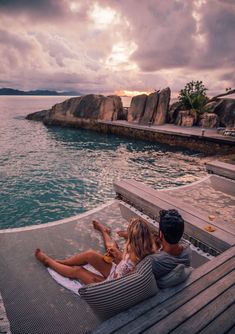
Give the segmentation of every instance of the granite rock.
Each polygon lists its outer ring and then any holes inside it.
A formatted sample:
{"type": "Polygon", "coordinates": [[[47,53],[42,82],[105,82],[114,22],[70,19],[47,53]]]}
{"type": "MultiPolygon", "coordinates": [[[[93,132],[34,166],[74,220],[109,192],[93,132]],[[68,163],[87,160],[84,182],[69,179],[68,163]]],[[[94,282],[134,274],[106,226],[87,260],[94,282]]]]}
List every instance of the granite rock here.
{"type": "Polygon", "coordinates": [[[158,100],[157,105],[156,114],[154,115],[154,119],[153,124],[156,125],[161,125],[166,123],[167,119],[167,115],[168,115],[170,99],[171,95],[171,91],[169,87],[166,88],[160,91],[158,100]]]}
{"type": "Polygon", "coordinates": [[[172,124],[174,124],[176,121],[179,113],[181,109],[182,109],[181,104],[180,102],[175,102],[169,107],[168,118],[168,122],[172,124]]]}
{"type": "MultiPolygon", "coordinates": [[[[102,104],[105,103],[106,98],[102,95],[98,95],[91,94],[83,96],[78,101],[77,106],[74,112],[72,113],[74,117],[86,119],[98,120],[100,113],[101,115],[101,109],[103,112],[102,104]]],[[[109,111],[108,105],[106,109],[108,113],[109,111]]],[[[104,117],[104,115],[101,116],[104,117]]]]}
{"type": "Polygon", "coordinates": [[[121,97],[114,95],[110,95],[112,96],[109,96],[105,99],[111,99],[113,103],[113,109],[111,120],[116,121],[114,120],[119,120],[124,118],[124,111],[122,102],[121,97]]]}
{"type": "Polygon", "coordinates": [[[26,116],[26,119],[30,120],[39,121],[43,121],[43,120],[46,116],[48,114],[48,110],[44,110],[40,111],[30,114],[26,116]]]}
{"type": "Polygon", "coordinates": [[[145,108],[147,99],[147,95],[146,94],[142,94],[140,95],[134,96],[131,101],[131,104],[128,113],[128,122],[134,122],[139,123],[144,113],[145,108]]]}
{"type": "Polygon", "coordinates": [[[197,122],[197,111],[193,109],[189,110],[184,110],[179,112],[176,122],[176,124],[182,126],[186,126],[190,127],[196,124],[197,122]]]}
{"type": "Polygon", "coordinates": [[[148,95],[144,111],[144,113],[139,123],[144,125],[148,125],[153,123],[156,112],[159,99],[159,93],[157,92],[155,92],[148,95]]]}
{"type": "Polygon", "coordinates": [[[63,122],[68,125],[70,123],[74,125],[76,122],[76,120],[95,121],[102,120],[108,121],[117,120],[123,117],[123,108],[121,98],[118,96],[107,96],[91,94],[79,97],[71,98],[55,105],[51,109],[38,112],[31,114],[26,117],[29,119],[36,120],[40,120],[47,124],[52,124],[59,121],[63,126],[63,122]]]}
{"type": "Polygon", "coordinates": [[[214,113],[205,113],[200,116],[199,125],[200,126],[202,126],[204,128],[214,128],[218,126],[218,116],[214,113]]]}
{"type": "Polygon", "coordinates": [[[219,99],[215,105],[214,106],[213,112],[218,116],[220,124],[218,125],[230,128],[235,128],[235,99],[225,98],[227,99],[219,99]]]}

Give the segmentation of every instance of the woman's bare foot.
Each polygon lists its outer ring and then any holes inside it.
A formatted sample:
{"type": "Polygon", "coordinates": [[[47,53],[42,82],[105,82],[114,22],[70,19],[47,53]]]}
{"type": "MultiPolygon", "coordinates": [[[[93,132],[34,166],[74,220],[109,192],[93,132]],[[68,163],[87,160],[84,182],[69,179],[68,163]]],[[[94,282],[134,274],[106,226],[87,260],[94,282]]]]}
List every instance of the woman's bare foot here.
{"type": "Polygon", "coordinates": [[[110,236],[111,230],[111,229],[107,227],[98,221],[96,220],[94,220],[92,221],[93,225],[94,229],[95,229],[101,232],[105,232],[109,234],[110,236]]]}
{"type": "Polygon", "coordinates": [[[121,231],[117,231],[117,233],[119,237],[123,237],[123,238],[127,239],[128,235],[127,231],[123,230],[119,230],[121,231]]]}
{"type": "Polygon", "coordinates": [[[48,267],[48,258],[49,258],[46,254],[41,251],[41,249],[37,248],[35,252],[35,257],[43,264],[47,267],[48,267]]]}

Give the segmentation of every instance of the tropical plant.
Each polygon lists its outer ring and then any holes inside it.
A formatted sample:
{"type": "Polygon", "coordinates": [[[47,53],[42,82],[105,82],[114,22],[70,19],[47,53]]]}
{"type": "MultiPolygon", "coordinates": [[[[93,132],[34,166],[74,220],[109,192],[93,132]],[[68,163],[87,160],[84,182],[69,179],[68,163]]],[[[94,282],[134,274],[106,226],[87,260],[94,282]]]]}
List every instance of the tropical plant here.
{"type": "Polygon", "coordinates": [[[192,109],[196,109],[199,113],[204,113],[202,112],[206,111],[204,107],[208,101],[208,98],[206,94],[207,88],[203,85],[202,81],[191,81],[185,85],[184,89],[180,90],[178,99],[184,109],[188,110],[192,109]]]}

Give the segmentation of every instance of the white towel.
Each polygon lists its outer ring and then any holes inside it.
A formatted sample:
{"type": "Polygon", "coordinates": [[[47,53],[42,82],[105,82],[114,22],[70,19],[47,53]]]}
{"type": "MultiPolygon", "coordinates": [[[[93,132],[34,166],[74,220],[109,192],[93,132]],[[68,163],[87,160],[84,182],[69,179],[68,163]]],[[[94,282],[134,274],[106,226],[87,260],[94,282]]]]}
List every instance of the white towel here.
{"type": "MultiPolygon", "coordinates": [[[[50,268],[47,268],[48,271],[52,278],[61,285],[67,289],[73,292],[78,295],[80,295],[79,294],[78,290],[85,285],[79,281],[75,279],[71,279],[63,276],[59,274],[50,268]]],[[[95,268],[88,264],[82,267],[92,272],[101,276],[102,276],[95,268]]]]}

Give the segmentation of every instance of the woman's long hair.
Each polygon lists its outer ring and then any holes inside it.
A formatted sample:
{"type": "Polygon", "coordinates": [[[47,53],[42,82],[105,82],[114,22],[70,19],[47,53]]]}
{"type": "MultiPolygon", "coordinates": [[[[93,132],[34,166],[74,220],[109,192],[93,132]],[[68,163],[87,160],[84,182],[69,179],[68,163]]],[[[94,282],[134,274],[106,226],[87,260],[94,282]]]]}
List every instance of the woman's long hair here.
{"type": "Polygon", "coordinates": [[[148,255],[155,253],[157,249],[156,243],[148,223],[142,219],[138,218],[132,218],[130,223],[128,227],[128,237],[125,248],[125,253],[129,254],[129,255],[133,254],[136,259],[136,262],[138,262],[148,255]]]}

